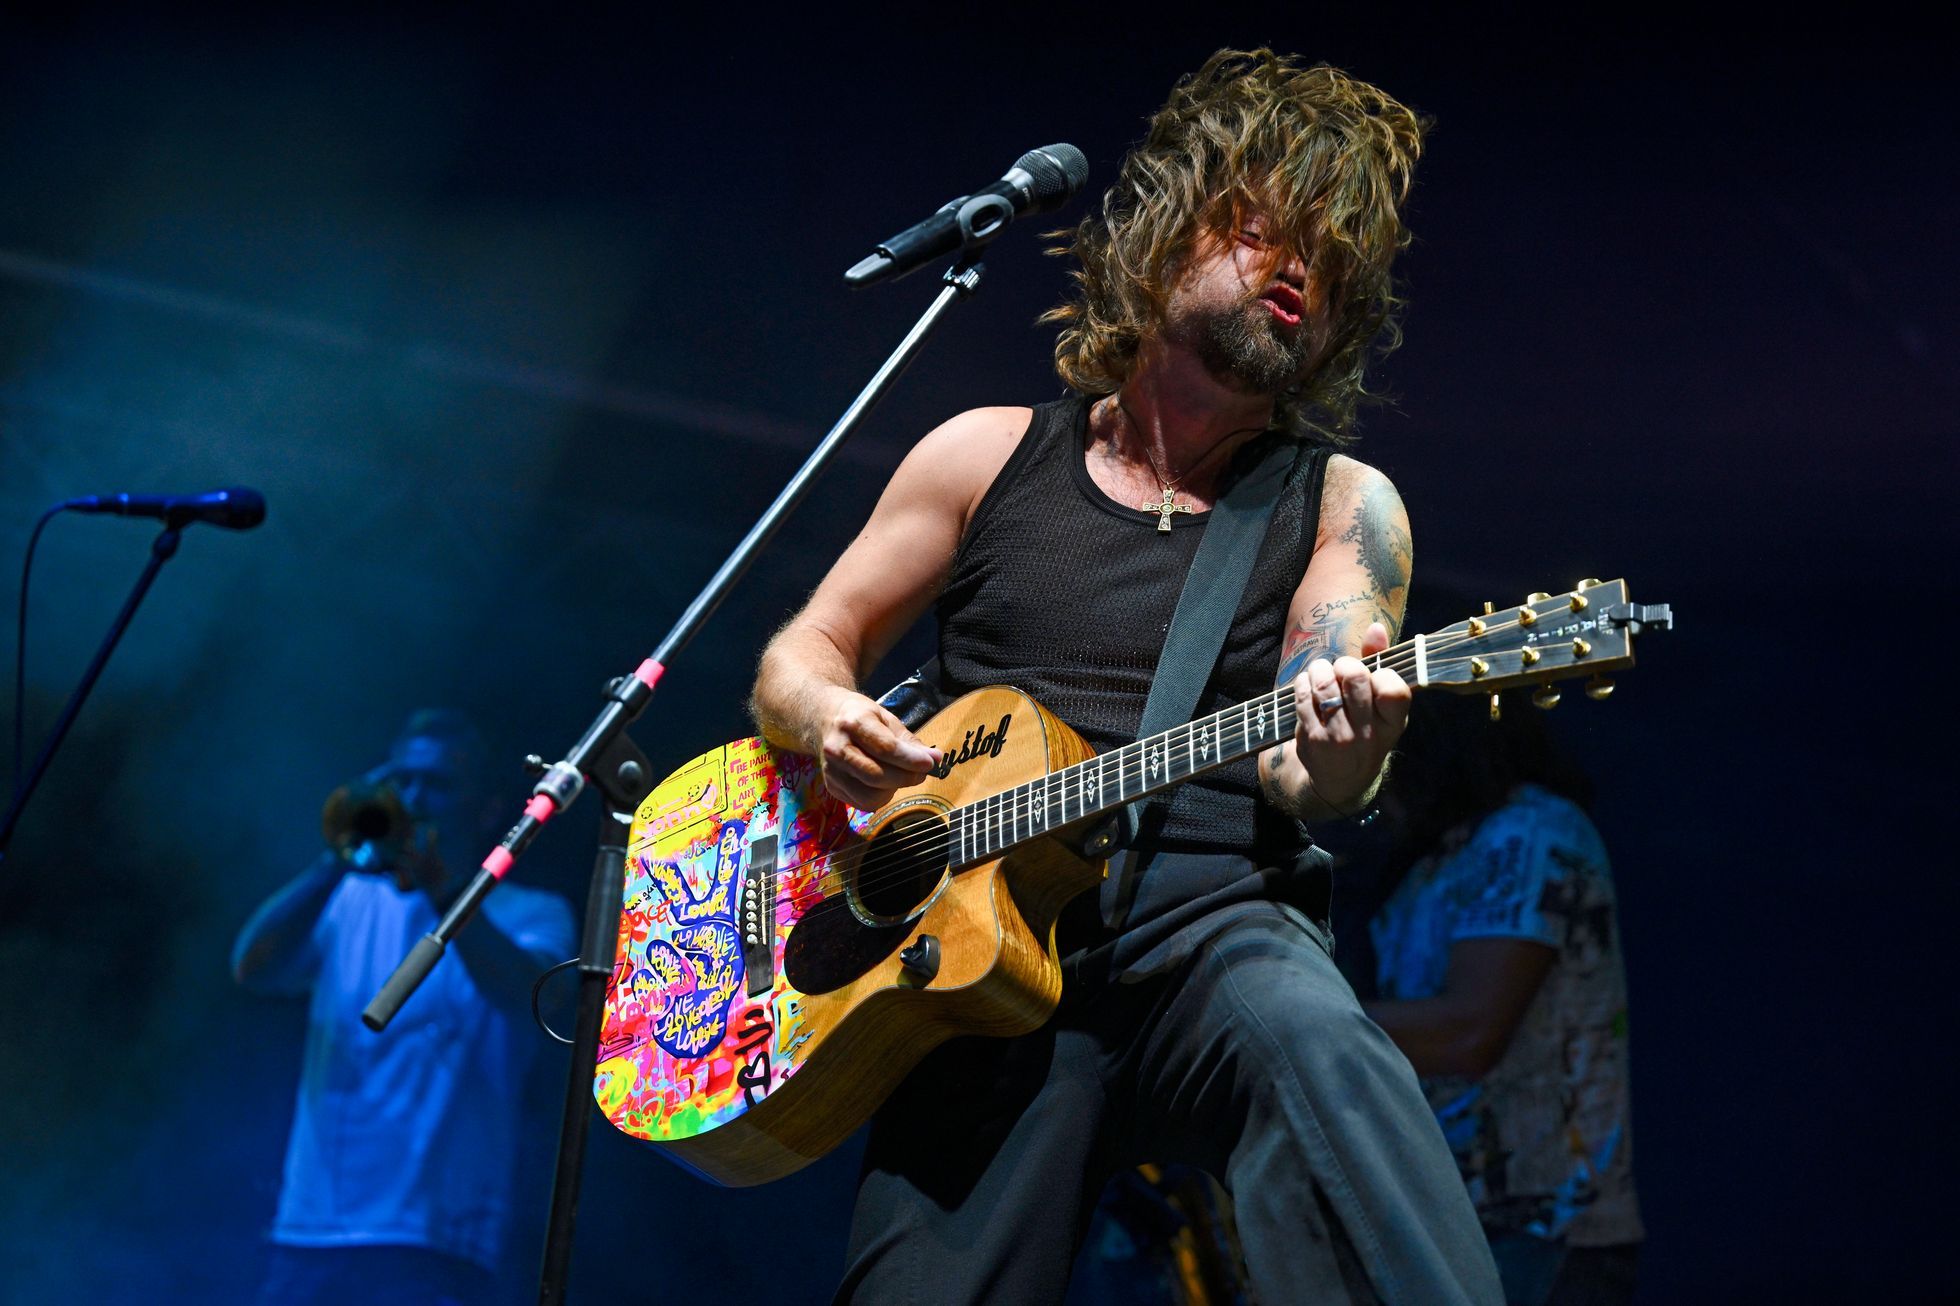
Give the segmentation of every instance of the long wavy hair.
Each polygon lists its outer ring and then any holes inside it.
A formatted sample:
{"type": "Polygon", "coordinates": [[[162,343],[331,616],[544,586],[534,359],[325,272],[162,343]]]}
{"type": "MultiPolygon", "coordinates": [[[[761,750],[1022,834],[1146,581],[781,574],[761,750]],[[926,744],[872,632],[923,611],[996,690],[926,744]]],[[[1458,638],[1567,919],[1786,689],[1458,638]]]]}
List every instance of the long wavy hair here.
{"type": "Polygon", "coordinates": [[[1252,51],[1221,50],[1179,83],[1151,121],[1146,139],[1129,153],[1101,205],[1049,252],[1077,258],[1074,294],[1040,319],[1062,324],[1055,355],[1057,372],[1068,385],[1091,396],[1112,393],[1133,373],[1141,342],[1162,326],[1171,289],[1206,241],[1230,241],[1248,212],[1266,215],[1265,241],[1276,264],[1283,250],[1299,250],[1330,311],[1332,328],[1316,368],[1276,400],[1275,423],[1299,436],[1351,444],[1357,406],[1370,395],[1364,376],[1370,361],[1400,344],[1399,309],[1390,264],[1411,237],[1401,218],[1428,121],[1374,87],[1324,64],[1309,66],[1264,48],[1252,51]]]}

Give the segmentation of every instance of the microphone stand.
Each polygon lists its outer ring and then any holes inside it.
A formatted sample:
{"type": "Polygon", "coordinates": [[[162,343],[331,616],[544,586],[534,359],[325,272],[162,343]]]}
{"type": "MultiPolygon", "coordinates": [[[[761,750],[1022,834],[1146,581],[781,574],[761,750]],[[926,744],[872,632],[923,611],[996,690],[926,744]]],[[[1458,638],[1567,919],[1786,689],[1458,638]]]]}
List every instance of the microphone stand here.
{"type": "Polygon", "coordinates": [[[602,712],[562,760],[543,768],[524,812],[432,932],[419,940],[363,1013],[363,1023],[376,1032],[385,1027],[442,956],[447,946],[549,820],[576,800],[589,779],[607,801],[584,916],[580,948],[578,1010],[539,1291],[541,1306],[555,1306],[564,1300],[604,1008],[605,987],[616,962],[619,912],[622,908],[627,831],[634,808],[648,791],[651,774],[645,758],[624,731],[642,713],[667,665],[712,614],[862,420],[914,358],[952,305],[975,294],[985,269],[978,259],[982,236],[944,276],[939,294],[650,655],[632,674],[611,680],[602,712]]]}
{"type": "Polygon", "coordinates": [[[153,543],[150,558],[124,605],[69,700],[31,770],[17,785],[9,808],[0,826],[0,863],[5,855],[26,807],[140,605],[165,562],[176,555],[185,521],[172,516],[153,543]]]}

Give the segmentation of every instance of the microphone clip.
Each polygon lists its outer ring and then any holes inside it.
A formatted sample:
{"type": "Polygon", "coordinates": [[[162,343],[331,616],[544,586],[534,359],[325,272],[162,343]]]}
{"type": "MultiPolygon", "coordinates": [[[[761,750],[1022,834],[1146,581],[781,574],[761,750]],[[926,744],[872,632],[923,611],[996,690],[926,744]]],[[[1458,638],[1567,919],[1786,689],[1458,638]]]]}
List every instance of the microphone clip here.
{"type": "MultiPolygon", "coordinates": [[[[949,216],[958,238],[957,248],[962,265],[970,263],[1015,217],[1014,206],[1002,195],[981,192],[950,201],[938,214],[949,216]]],[[[901,276],[918,265],[916,261],[904,266],[915,245],[925,246],[926,241],[915,238],[915,229],[878,246],[873,253],[850,268],[845,275],[846,282],[854,287],[868,285],[895,276],[901,276]]],[[[937,250],[924,252],[926,257],[947,251],[937,250]]]]}
{"type": "Polygon", "coordinates": [[[1079,150],[1063,143],[1027,152],[996,183],[943,205],[929,217],[875,246],[873,253],[847,270],[844,280],[853,288],[903,276],[944,256],[957,255],[963,265],[975,262],[981,252],[1016,216],[1050,211],[1073,197],[1086,178],[1089,166],[1079,150]]]}

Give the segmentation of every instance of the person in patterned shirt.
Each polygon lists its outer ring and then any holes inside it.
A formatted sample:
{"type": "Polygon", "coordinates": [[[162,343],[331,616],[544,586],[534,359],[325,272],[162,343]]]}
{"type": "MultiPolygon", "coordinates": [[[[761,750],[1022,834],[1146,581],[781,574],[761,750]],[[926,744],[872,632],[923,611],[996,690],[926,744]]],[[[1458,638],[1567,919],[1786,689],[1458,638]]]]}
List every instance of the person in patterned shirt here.
{"type": "Polygon", "coordinates": [[[1554,745],[1541,714],[1510,694],[1495,724],[1482,697],[1418,703],[1383,800],[1399,849],[1387,857],[1386,901],[1370,924],[1377,997],[1363,1007],[1409,1057],[1443,1129],[1496,1255],[1508,1302],[1616,1302],[1630,1299],[1642,1227],[1634,1188],[1628,1106],[1626,981],[1616,926],[1617,906],[1606,849],[1584,806],[1590,787],[1554,745]]]}

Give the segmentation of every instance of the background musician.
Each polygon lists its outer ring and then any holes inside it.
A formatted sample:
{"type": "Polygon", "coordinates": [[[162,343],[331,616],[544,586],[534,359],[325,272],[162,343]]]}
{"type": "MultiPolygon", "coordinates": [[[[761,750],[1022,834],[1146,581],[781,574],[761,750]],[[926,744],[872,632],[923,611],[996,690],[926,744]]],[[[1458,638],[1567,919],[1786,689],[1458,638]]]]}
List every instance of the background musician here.
{"type": "Polygon", "coordinates": [[[1484,699],[1433,695],[1418,703],[1382,799],[1387,853],[1367,875],[1383,904],[1370,923],[1375,993],[1363,1006],[1407,1054],[1440,1121],[1491,1243],[1511,1303],[1629,1301],[1642,1229],[1633,1180],[1628,1077],[1627,993],[1614,886],[1605,846],[1586,811],[1591,785],[1560,749],[1525,693],[1512,692],[1493,723],[1484,699]]]}
{"type": "Polygon", "coordinates": [[[444,853],[488,841],[483,742],[475,728],[455,711],[427,710],[412,714],[385,761],[364,780],[393,787],[414,826],[395,846],[354,862],[331,849],[267,900],[241,929],[232,958],[237,981],[257,991],[310,996],[305,1052],[262,1298],[268,1304],[478,1303],[506,1299],[496,1281],[510,1236],[523,1081],[538,1047],[535,1032],[522,1028],[538,972],[575,951],[573,916],[561,898],[517,884],[502,884],[385,1031],[376,1034],[360,1024],[360,1013],[420,936],[429,931],[468,878],[444,853]]]}

